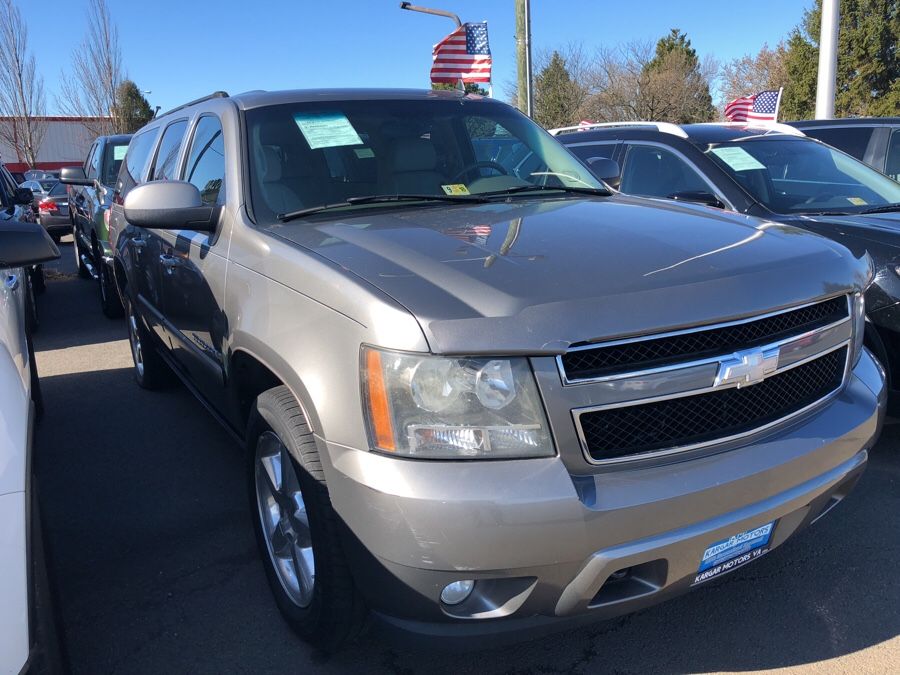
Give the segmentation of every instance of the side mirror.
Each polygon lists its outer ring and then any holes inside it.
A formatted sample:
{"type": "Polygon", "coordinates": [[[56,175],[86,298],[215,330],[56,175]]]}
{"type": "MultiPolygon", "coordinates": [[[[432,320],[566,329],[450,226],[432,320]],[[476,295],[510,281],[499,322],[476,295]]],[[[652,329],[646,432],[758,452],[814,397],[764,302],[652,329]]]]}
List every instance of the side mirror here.
{"type": "Polygon", "coordinates": [[[57,259],[60,255],[56,246],[47,232],[40,224],[15,221],[7,221],[0,224],[0,268],[22,267],[41,263],[57,259]]]}
{"type": "Polygon", "coordinates": [[[14,191],[14,202],[18,204],[27,205],[34,203],[34,195],[31,189],[19,187],[14,191]]]}
{"type": "Polygon", "coordinates": [[[618,189],[620,182],[620,168],[617,162],[611,159],[604,157],[590,157],[587,162],[595,176],[602,180],[611,187],[618,189]]]}
{"type": "Polygon", "coordinates": [[[214,232],[216,229],[218,209],[204,204],[199,191],[193,184],[182,181],[157,181],[143,184],[132,189],[126,196],[124,202],[124,213],[126,221],[133,226],[149,229],[188,229],[204,232],[214,232]]]}
{"type": "Polygon", "coordinates": [[[60,172],[60,176],[59,180],[61,183],[75,185],[89,186],[93,185],[94,181],[87,179],[83,169],[81,166],[74,166],[72,167],[63,167],[60,172]]]}
{"type": "Polygon", "coordinates": [[[679,192],[668,195],[667,198],[677,201],[681,201],[700,204],[724,210],[725,206],[713,193],[702,191],[686,191],[684,192],[679,192]]]}

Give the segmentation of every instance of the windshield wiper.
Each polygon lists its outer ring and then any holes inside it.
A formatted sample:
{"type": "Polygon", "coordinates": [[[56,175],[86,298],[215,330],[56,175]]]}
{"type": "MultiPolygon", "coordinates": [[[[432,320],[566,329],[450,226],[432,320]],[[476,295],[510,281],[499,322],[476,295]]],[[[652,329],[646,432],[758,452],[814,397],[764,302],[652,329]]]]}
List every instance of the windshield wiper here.
{"type": "Polygon", "coordinates": [[[504,196],[523,192],[534,191],[549,191],[591,195],[602,196],[609,196],[613,193],[603,188],[583,187],[574,187],[562,186],[558,187],[542,185],[522,185],[520,186],[515,186],[502,190],[483,192],[477,193],[483,197],[487,197],[504,196]]]}
{"type": "Polygon", "coordinates": [[[900,211],[900,203],[890,203],[862,210],[858,213],[867,214],[884,213],[891,212],[900,211]]]}
{"type": "Polygon", "coordinates": [[[278,221],[287,222],[299,218],[329,210],[359,205],[396,202],[433,201],[467,203],[485,203],[487,199],[474,195],[462,195],[458,196],[442,195],[408,194],[396,194],[392,195],[372,195],[351,197],[341,202],[319,205],[276,215],[278,221]]]}

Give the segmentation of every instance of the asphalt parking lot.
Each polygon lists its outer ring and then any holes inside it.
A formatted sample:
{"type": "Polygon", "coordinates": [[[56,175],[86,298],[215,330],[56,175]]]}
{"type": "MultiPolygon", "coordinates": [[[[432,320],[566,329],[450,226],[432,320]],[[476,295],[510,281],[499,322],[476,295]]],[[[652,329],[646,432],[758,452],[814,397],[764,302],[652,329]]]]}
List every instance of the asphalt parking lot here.
{"type": "Polygon", "coordinates": [[[237,446],[183,387],[148,393],[134,384],[124,324],[101,316],[94,283],[75,278],[70,243],[64,243],[45,295],[38,299],[42,327],[34,339],[47,414],[36,430],[34,461],[62,648],[73,673],[198,673],[389,672],[404,673],[735,672],[782,669],[794,672],[900,673],[900,425],[888,426],[855,493],[827,518],[763,559],[689,595],[630,616],[516,646],[467,654],[395,647],[375,627],[343,653],[328,658],[314,652],[290,633],[271,599],[253,537],[246,490],[245,463],[237,446]]]}

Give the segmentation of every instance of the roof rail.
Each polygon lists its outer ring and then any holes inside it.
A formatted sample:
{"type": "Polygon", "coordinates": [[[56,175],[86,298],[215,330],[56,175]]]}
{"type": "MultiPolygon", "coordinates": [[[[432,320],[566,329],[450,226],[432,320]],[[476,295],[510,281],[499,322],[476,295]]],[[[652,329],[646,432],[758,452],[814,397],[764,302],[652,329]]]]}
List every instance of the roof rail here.
{"type": "Polygon", "coordinates": [[[157,116],[157,119],[193,105],[209,100],[217,98],[226,98],[230,95],[224,91],[216,91],[210,94],[188,102],[167,111],[157,116]]]}
{"type": "Polygon", "coordinates": [[[718,123],[722,126],[739,128],[744,129],[764,129],[768,133],[782,134],[805,137],[806,135],[803,131],[790,125],[775,122],[755,121],[749,121],[747,122],[730,122],[718,123]]]}
{"type": "Polygon", "coordinates": [[[564,133],[568,133],[580,131],[587,131],[602,128],[629,127],[644,127],[653,128],[662,133],[666,133],[687,139],[689,135],[676,124],[665,122],[639,121],[625,121],[621,122],[594,123],[550,129],[549,133],[554,136],[564,133]]]}

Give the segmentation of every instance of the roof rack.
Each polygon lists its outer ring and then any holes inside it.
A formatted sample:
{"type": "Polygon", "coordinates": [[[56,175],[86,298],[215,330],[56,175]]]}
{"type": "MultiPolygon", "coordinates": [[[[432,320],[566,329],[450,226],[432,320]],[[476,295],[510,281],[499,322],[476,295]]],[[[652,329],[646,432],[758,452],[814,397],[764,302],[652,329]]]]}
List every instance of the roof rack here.
{"type": "Polygon", "coordinates": [[[224,91],[216,91],[210,94],[188,102],[176,107],[156,116],[158,118],[160,118],[180,110],[211,99],[220,98],[226,98],[230,95],[224,91]]]}
{"type": "Polygon", "coordinates": [[[755,122],[752,121],[748,122],[731,122],[717,123],[722,126],[746,129],[762,129],[766,130],[766,134],[772,133],[806,137],[806,135],[803,131],[792,126],[783,123],[759,121],[755,122]]]}
{"type": "Polygon", "coordinates": [[[665,122],[639,121],[626,121],[622,122],[618,122],[596,123],[572,126],[550,129],[549,133],[555,136],[564,133],[568,133],[580,131],[587,131],[602,128],[629,127],[642,127],[653,128],[662,133],[666,133],[687,139],[689,135],[676,124],[665,122]]]}

